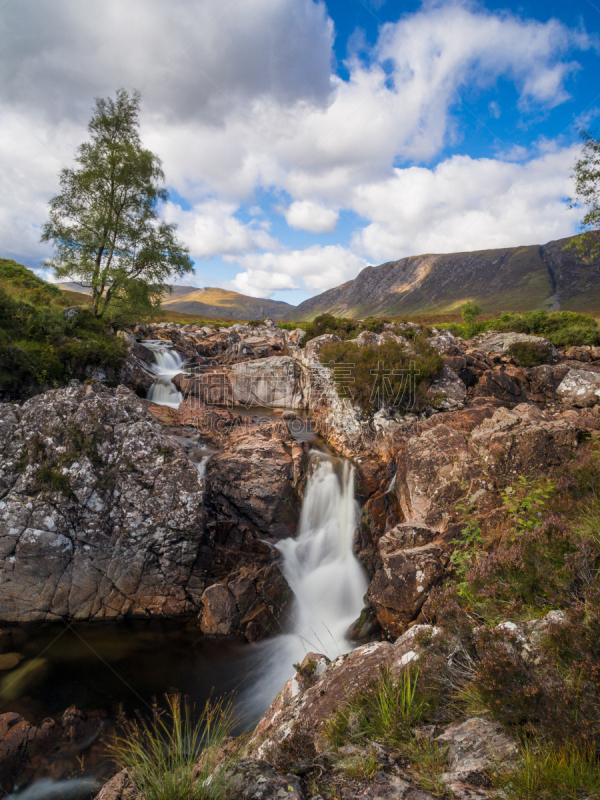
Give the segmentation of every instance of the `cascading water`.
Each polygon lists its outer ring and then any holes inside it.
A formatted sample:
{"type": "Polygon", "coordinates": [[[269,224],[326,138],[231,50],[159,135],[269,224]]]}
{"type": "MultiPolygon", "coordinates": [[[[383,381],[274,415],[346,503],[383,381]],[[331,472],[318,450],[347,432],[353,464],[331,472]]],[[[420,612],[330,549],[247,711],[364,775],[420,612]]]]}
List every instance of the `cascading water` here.
{"type": "Polygon", "coordinates": [[[308,651],[323,653],[332,659],[354,648],[346,635],[349,626],[360,614],[368,584],[365,573],[352,552],[357,515],[357,504],[354,497],[354,469],[348,461],[341,462],[341,476],[335,473],[341,461],[313,451],[310,475],[308,479],[297,538],[284,539],[277,546],[283,556],[283,571],[295,595],[290,622],[290,632],[258,644],[253,672],[261,675],[244,697],[242,707],[248,721],[261,715],[276,693],[293,674],[293,663],[301,662],[308,651]]]}
{"type": "Polygon", "coordinates": [[[313,454],[313,472],[309,478],[300,520],[300,528],[298,538],[283,540],[278,546],[284,557],[283,571],[294,593],[293,624],[293,635],[301,642],[305,652],[312,650],[334,657],[351,649],[346,633],[350,625],[360,614],[368,584],[363,570],[353,553],[353,543],[356,524],[356,502],[354,496],[354,469],[348,461],[343,462],[341,479],[336,475],[333,461],[318,454],[313,454]]]}
{"type": "Polygon", "coordinates": [[[172,348],[171,344],[160,340],[143,342],[145,346],[153,351],[155,355],[156,362],[153,368],[158,377],[154,384],[149,388],[147,399],[157,404],[178,408],[183,399],[182,395],[171,380],[174,376],[182,371],[183,360],[178,351],[172,348]]]}

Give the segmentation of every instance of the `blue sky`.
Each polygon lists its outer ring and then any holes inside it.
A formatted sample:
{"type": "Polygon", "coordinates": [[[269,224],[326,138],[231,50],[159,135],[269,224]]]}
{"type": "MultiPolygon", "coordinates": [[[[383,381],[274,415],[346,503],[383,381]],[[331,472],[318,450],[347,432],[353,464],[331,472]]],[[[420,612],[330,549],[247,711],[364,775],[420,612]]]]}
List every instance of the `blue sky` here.
{"type": "Polygon", "coordinates": [[[401,2],[394,0],[234,0],[228,6],[217,0],[174,0],[168,7],[159,0],[106,1],[101,8],[71,0],[11,0],[0,9],[1,40],[9,43],[0,55],[0,253],[39,269],[51,251],[37,240],[60,167],[71,163],[76,145],[87,137],[85,127],[95,96],[111,94],[121,86],[141,89],[143,140],[162,158],[171,196],[164,218],[177,223],[197,267],[186,283],[217,286],[295,303],[354,277],[363,266],[424,252],[448,252],[546,242],[576,232],[581,212],[567,207],[580,127],[600,128],[600,6],[590,0],[545,3],[401,2]],[[101,34],[107,17],[116,31],[109,41],[101,34]]]}

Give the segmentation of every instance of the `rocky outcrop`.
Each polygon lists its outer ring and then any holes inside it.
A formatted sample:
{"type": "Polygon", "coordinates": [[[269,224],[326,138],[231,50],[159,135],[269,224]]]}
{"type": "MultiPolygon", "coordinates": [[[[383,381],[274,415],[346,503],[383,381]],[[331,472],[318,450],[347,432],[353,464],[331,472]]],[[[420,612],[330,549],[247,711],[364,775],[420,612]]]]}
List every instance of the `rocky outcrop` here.
{"type": "Polygon", "coordinates": [[[203,516],[202,489],[197,467],[177,443],[160,432],[138,397],[122,386],[113,391],[98,384],[86,386],[77,384],[35,397],[20,407],[0,405],[0,512],[2,555],[0,590],[0,614],[7,622],[65,618],[83,619],[138,615],[170,615],[190,611],[200,602],[201,586],[195,587],[193,573],[202,537],[203,516]]]}
{"type": "Polygon", "coordinates": [[[227,528],[223,544],[234,538],[243,539],[246,530],[276,540],[295,534],[301,500],[299,490],[308,462],[308,445],[294,441],[284,421],[261,426],[255,433],[243,429],[232,432],[223,450],[209,460],[206,473],[208,488],[205,503],[210,512],[208,526],[223,531],[227,528]]]}
{"type": "MultiPolygon", "coordinates": [[[[97,716],[88,716],[79,709],[72,707],[64,712],[61,725],[51,718],[46,719],[39,725],[33,725],[18,714],[9,712],[0,715],[0,793],[10,793],[17,781],[22,784],[27,784],[35,774],[52,766],[55,779],[69,776],[70,768],[70,759],[87,749],[94,743],[104,728],[104,718],[97,716]],[[61,758],[63,762],[61,771],[61,758]]],[[[95,782],[90,780],[84,788],[89,792],[95,788],[95,782]]]]}
{"type": "Polygon", "coordinates": [[[556,389],[556,393],[564,402],[570,405],[583,408],[597,405],[600,397],[600,374],[594,372],[577,369],[570,369],[556,389]]]}

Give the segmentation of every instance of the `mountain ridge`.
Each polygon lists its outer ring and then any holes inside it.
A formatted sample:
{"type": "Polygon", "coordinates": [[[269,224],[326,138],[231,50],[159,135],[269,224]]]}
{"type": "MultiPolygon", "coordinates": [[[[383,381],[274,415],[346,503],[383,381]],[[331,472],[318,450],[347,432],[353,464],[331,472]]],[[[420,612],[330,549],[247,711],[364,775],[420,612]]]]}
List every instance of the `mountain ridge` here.
{"type": "Polygon", "coordinates": [[[355,278],[305,301],[290,311],[288,318],[297,321],[309,320],[322,313],[357,317],[456,312],[463,303],[470,299],[480,302],[485,313],[496,313],[500,311],[524,311],[545,307],[553,310],[600,311],[600,261],[586,263],[571,249],[564,249],[573,236],[543,244],[444,254],[423,254],[364,268],[355,278]]]}

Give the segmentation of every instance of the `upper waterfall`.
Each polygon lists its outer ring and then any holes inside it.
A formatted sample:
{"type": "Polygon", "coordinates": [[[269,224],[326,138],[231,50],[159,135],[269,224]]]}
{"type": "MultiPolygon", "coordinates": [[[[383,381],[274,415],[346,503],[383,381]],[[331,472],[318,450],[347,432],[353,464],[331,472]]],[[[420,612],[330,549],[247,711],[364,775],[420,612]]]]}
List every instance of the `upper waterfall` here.
{"type": "Polygon", "coordinates": [[[158,404],[177,408],[184,398],[170,378],[182,371],[183,360],[178,351],[173,348],[171,342],[157,340],[144,342],[145,346],[153,351],[156,361],[153,368],[157,375],[157,379],[148,391],[147,399],[158,404]]]}

